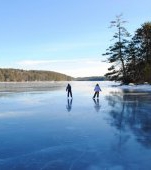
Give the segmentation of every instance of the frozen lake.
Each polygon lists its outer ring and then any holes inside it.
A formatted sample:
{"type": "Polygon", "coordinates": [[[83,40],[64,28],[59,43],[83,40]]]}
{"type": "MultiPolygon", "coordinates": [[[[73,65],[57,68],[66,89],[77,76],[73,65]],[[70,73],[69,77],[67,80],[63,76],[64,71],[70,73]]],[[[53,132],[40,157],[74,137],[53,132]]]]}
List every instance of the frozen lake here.
{"type": "Polygon", "coordinates": [[[11,83],[1,83],[0,86],[0,170],[151,170],[151,87],[147,85],[141,86],[130,86],[116,87],[112,82],[98,82],[102,90],[99,99],[93,100],[92,97],[94,93],[93,90],[96,82],[71,82],[73,93],[73,99],[67,99],[65,89],[68,82],[46,83],[11,83]]]}

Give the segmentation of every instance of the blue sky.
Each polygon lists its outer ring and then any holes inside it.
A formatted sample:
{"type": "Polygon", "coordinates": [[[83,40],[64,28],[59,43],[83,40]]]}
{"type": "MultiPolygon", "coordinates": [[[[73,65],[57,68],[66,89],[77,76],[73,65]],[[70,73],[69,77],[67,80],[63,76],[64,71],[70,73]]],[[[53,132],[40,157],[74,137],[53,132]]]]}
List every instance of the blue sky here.
{"type": "Polygon", "coordinates": [[[140,1],[136,0],[61,0],[0,0],[0,24],[1,22],[0,31],[0,68],[17,68],[29,70],[31,69],[56,71],[76,77],[83,76],[99,76],[104,75],[107,70],[108,64],[101,61],[105,59],[102,55],[111,43],[110,41],[115,30],[109,29],[110,21],[114,20],[116,15],[123,13],[123,19],[129,21],[125,26],[131,34],[145,22],[147,21],[151,21],[151,14],[150,10],[151,6],[151,1],[149,0],[140,1]]]}

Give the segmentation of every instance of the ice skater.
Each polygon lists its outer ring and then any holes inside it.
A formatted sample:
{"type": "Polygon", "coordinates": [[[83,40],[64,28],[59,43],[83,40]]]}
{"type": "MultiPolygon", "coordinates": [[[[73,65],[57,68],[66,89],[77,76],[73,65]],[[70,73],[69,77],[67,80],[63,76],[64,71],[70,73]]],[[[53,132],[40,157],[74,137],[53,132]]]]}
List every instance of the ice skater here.
{"type": "Polygon", "coordinates": [[[98,99],[99,97],[99,93],[101,90],[100,86],[98,85],[100,84],[96,84],[95,88],[94,89],[95,92],[93,98],[93,100],[96,96],[96,94],[98,99]]]}
{"type": "Polygon", "coordinates": [[[69,97],[69,95],[72,99],[72,92],[71,85],[69,83],[66,88],[67,93],[67,97],[69,97]]]}

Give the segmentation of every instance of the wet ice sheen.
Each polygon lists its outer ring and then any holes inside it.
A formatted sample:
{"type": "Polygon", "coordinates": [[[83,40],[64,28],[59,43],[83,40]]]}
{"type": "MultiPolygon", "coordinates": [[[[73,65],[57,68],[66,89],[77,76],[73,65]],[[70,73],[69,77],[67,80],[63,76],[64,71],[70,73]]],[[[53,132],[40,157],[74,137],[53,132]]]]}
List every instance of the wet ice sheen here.
{"type": "Polygon", "coordinates": [[[13,91],[10,84],[8,87],[3,87],[0,93],[0,170],[150,170],[151,168],[151,108],[151,87],[147,86],[145,89],[141,86],[132,87],[126,86],[122,87],[115,86],[114,82],[99,82],[102,91],[99,99],[92,100],[94,86],[97,82],[71,82],[73,93],[73,99],[67,99],[65,90],[67,82],[59,83],[53,83],[44,84],[35,84],[38,88],[27,88],[27,84],[23,84],[19,91],[13,85],[13,91]]]}

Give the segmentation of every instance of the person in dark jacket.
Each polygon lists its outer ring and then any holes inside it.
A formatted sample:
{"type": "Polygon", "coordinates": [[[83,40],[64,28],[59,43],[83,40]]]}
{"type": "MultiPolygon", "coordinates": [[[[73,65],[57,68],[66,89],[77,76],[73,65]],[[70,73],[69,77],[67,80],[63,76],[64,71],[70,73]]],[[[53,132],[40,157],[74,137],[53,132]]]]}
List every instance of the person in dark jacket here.
{"type": "Polygon", "coordinates": [[[71,85],[69,83],[66,88],[68,98],[70,96],[72,99],[72,92],[71,85]]]}

